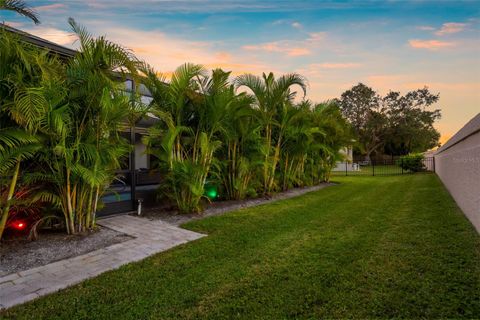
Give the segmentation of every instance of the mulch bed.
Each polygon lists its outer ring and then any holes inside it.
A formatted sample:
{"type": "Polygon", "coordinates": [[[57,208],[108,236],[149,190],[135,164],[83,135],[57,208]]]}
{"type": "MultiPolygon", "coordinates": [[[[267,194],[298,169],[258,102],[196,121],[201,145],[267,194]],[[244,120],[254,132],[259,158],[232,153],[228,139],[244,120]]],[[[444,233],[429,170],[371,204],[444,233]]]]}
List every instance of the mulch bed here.
{"type": "Polygon", "coordinates": [[[121,242],[132,239],[130,236],[105,228],[98,227],[95,231],[77,235],[67,235],[63,232],[56,232],[40,233],[39,239],[35,241],[28,241],[23,238],[16,238],[4,240],[0,243],[0,277],[9,274],[48,264],[57,261],[77,256],[121,242]]]}

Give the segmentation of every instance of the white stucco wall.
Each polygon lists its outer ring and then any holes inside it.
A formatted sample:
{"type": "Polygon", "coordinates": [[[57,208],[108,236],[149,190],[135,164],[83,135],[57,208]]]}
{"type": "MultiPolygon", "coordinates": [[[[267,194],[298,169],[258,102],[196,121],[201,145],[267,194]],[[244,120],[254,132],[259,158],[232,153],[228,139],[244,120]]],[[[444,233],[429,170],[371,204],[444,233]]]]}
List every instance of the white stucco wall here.
{"type": "Polygon", "coordinates": [[[353,171],[356,167],[352,165],[353,155],[353,149],[351,148],[343,148],[338,152],[345,158],[342,161],[338,161],[332,171],[353,171]]]}
{"type": "Polygon", "coordinates": [[[450,141],[435,154],[435,170],[438,175],[458,205],[480,234],[480,113],[452,138],[453,141],[449,144],[450,141]]]}

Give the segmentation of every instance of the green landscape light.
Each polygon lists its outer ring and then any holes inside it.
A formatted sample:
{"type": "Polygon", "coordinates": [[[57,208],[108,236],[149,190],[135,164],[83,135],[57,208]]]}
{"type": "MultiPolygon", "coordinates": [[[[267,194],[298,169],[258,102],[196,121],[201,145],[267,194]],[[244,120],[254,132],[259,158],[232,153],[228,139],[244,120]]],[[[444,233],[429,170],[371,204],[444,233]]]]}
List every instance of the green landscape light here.
{"type": "Polygon", "coordinates": [[[215,186],[210,186],[205,189],[205,194],[209,199],[213,199],[217,198],[218,194],[217,190],[215,186]]]}

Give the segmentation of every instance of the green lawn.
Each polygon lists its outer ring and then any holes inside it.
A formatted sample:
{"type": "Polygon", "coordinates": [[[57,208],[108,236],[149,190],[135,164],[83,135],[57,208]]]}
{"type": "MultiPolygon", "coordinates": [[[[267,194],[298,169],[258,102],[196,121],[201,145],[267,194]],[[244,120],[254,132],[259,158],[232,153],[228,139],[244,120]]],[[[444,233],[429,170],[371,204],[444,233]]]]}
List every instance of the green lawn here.
{"type": "Polygon", "coordinates": [[[480,318],[480,238],[434,175],[421,174],[390,177],[336,177],[338,185],[296,198],[190,223],[184,226],[192,230],[208,233],[207,237],[103,275],[71,288],[5,312],[0,317],[20,319],[109,319],[217,318],[272,319],[297,318],[364,318],[381,317],[480,318]]]}

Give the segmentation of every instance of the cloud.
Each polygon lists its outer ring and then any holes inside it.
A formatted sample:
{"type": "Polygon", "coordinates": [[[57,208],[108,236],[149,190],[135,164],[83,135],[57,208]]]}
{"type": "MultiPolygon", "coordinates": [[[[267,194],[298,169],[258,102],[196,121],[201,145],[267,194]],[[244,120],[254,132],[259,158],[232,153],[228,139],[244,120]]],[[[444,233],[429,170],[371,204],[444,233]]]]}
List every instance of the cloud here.
{"type": "Polygon", "coordinates": [[[39,26],[40,27],[35,27],[31,29],[25,29],[26,32],[33,34],[37,36],[58,44],[63,45],[71,46],[76,39],[75,35],[69,32],[51,27],[47,27],[39,26]]]}
{"type": "Polygon", "coordinates": [[[424,31],[434,31],[435,29],[434,27],[430,26],[417,26],[416,29],[424,31]]]}
{"type": "Polygon", "coordinates": [[[411,39],[413,40],[409,40],[409,45],[413,48],[419,49],[436,50],[447,48],[455,46],[455,42],[451,42],[436,40],[427,40],[411,39]]]}
{"type": "Polygon", "coordinates": [[[279,20],[275,20],[270,24],[273,26],[287,25],[292,27],[296,29],[303,29],[303,25],[300,22],[289,19],[277,19],[279,20]]]}
{"type": "MultiPolygon", "coordinates": [[[[192,41],[175,38],[158,30],[145,31],[145,30],[132,29],[120,26],[97,22],[94,29],[96,34],[105,35],[110,40],[132,50],[137,57],[144,60],[151,65],[158,71],[168,76],[179,66],[185,62],[189,62],[201,64],[208,69],[221,68],[227,71],[233,71],[231,75],[238,75],[244,73],[260,74],[263,72],[279,70],[274,67],[263,64],[250,57],[246,58],[244,52],[240,56],[236,51],[228,52],[224,50],[218,50],[217,43],[201,41],[192,41]]],[[[76,38],[68,32],[52,28],[43,28],[37,27],[27,31],[36,35],[57,43],[65,45],[71,44],[76,38]]]]}
{"type": "Polygon", "coordinates": [[[292,27],[298,29],[302,29],[303,27],[301,23],[297,22],[293,22],[291,25],[292,27]]]}
{"type": "Polygon", "coordinates": [[[393,88],[399,89],[397,88],[402,85],[410,78],[408,76],[400,74],[376,74],[367,76],[360,80],[373,88],[382,92],[387,92],[393,88]]]}
{"type": "Polygon", "coordinates": [[[292,57],[310,55],[311,51],[307,48],[298,46],[295,46],[295,42],[285,40],[281,41],[270,42],[256,45],[246,45],[242,47],[244,50],[251,51],[261,51],[273,53],[283,53],[287,55],[292,57]]]}
{"type": "Polygon", "coordinates": [[[316,32],[312,33],[309,33],[309,38],[307,38],[307,41],[312,42],[318,42],[325,39],[326,36],[326,32],[316,32]]]}
{"type": "Polygon", "coordinates": [[[290,12],[299,8],[303,10],[340,9],[353,7],[350,3],[340,3],[317,1],[299,0],[294,7],[290,1],[252,0],[226,0],[222,1],[216,0],[146,0],[142,1],[142,6],[138,5],[138,1],[126,0],[67,0],[69,6],[100,8],[110,11],[119,10],[129,12],[135,12],[135,15],[155,12],[174,13],[225,13],[229,14],[233,13],[266,12],[290,12]]]}
{"type": "Polygon", "coordinates": [[[301,56],[310,55],[311,53],[311,51],[309,49],[305,48],[293,48],[289,50],[288,50],[287,54],[289,55],[287,56],[293,56],[291,57],[297,56],[301,56]]]}
{"type": "Polygon", "coordinates": [[[35,11],[42,12],[52,11],[56,11],[58,9],[65,9],[67,6],[64,4],[60,3],[56,3],[54,4],[46,5],[34,7],[35,11]]]}
{"type": "Polygon", "coordinates": [[[361,66],[361,64],[357,63],[322,63],[318,64],[312,64],[308,67],[314,68],[333,69],[341,69],[356,68],[361,66]]]}
{"type": "Polygon", "coordinates": [[[245,45],[241,48],[248,51],[260,51],[272,53],[282,53],[290,57],[305,56],[312,55],[316,48],[317,49],[320,42],[325,39],[326,32],[317,32],[313,33],[309,33],[307,38],[303,40],[282,40],[251,45],[245,45]]]}
{"type": "Polygon", "coordinates": [[[444,23],[442,26],[435,34],[439,36],[443,36],[445,35],[457,33],[463,31],[467,25],[466,23],[458,23],[451,22],[447,23],[444,23]]]}
{"type": "Polygon", "coordinates": [[[231,59],[232,57],[232,55],[230,53],[226,52],[219,52],[215,54],[215,58],[221,61],[227,61],[231,59]]]}
{"type": "Polygon", "coordinates": [[[24,23],[20,22],[10,21],[4,21],[4,24],[14,28],[20,28],[24,26],[24,23]]]}

